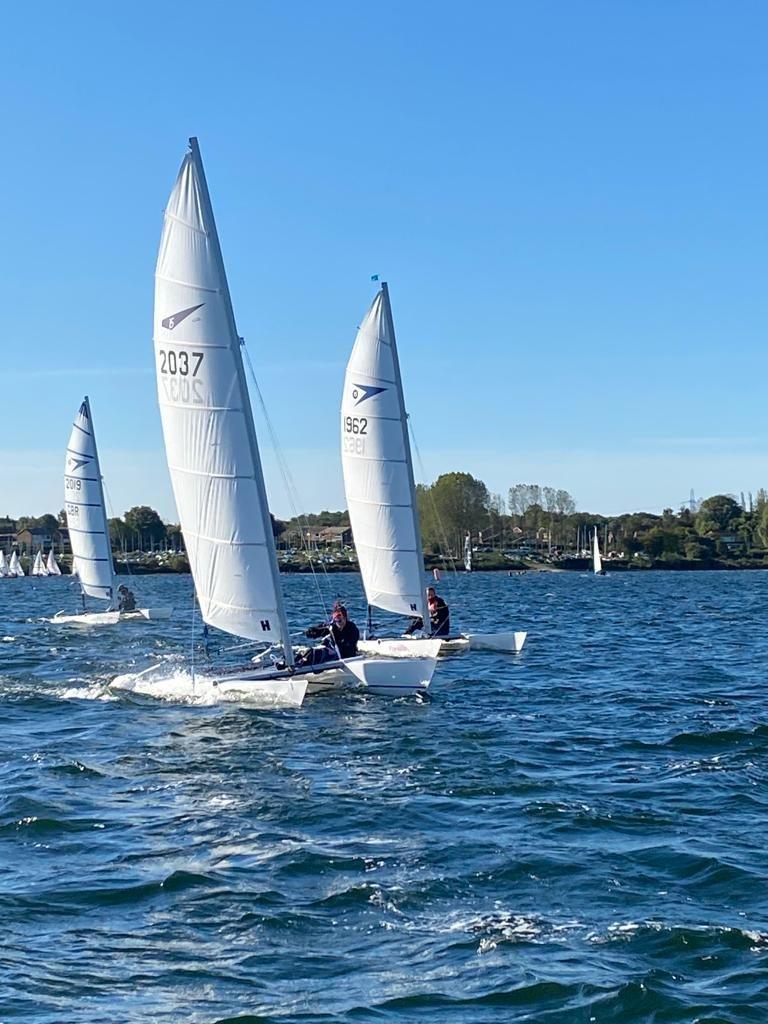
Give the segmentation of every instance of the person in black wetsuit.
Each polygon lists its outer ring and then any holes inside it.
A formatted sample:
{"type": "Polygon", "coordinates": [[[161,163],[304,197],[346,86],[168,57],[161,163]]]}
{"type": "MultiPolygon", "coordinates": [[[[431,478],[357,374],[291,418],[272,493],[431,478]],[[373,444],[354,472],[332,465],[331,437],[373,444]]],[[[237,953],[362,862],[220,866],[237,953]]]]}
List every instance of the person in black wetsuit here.
{"type": "Polygon", "coordinates": [[[358,628],[348,617],[346,608],[338,603],[334,605],[330,624],[321,624],[307,628],[305,634],[311,639],[323,638],[323,645],[313,648],[295,661],[297,666],[314,665],[333,660],[350,658],[357,655],[357,644],[360,636],[358,628]]]}
{"type": "MultiPolygon", "coordinates": [[[[430,622],[429,637],[448,637],[450,633],[450,627],[449,608],[444,600],[437,595],[434,587],[427,587],[427,599],[430,622]]],[[[423,629],[423,620],[419,617],[411,624],[405,632],[409,635],[423,629]]]]}
{"type": "Polygon", "coordinates": [[[135,610],[136,606],[135,598],[133,592],[129,590],[127,586],[121,584],[118,588],[118,610],[121,612],[130,612],[135,610]]]}

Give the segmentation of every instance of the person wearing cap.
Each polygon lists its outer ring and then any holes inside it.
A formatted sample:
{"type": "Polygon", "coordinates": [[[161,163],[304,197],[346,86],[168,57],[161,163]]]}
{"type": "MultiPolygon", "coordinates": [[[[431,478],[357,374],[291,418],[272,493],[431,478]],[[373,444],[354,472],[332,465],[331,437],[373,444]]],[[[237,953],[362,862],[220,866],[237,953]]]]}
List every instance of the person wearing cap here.
{"type": "Polygon", "coordinates": [[[358,626],[348,618],[346,607],[338,602],[334,604],[330,623],[309,627],[304,634],[313,639],[323,638],[323,644],[313,648],[296,663],[302,665],[319,664],[326,661],[350,658],[357,655],[357,644],[360,636],[358,626]]]}
{"type": "Polygon", "coordinates": [[[131,590],[130,591],[126,585],[120,585],[118,588],[118,610],[121,612],[127,612],[134,611],[136,607],[135,597],[131,590]]]}
{"type": "MultiPolygon", "coordinates": [[[[450,627],[449,608],[444,600],[437,595],[434,587],[430,586],[427,590],[427,599],[430,622],[429,637],[448,637],[450,633],[450,627]]],[[[423,620],[419,617],[413,621],[406,631],[406,635],[410,635],[424,628],[423,620]]]]}

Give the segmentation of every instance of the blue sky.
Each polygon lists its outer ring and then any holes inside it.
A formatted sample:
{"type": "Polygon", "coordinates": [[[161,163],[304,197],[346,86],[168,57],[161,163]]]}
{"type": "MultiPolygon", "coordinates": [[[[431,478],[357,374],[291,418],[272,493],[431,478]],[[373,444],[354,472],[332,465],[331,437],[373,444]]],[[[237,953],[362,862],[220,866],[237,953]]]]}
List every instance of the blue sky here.
{"type": "MultiPolygon", "coordinates": [[[[768,487],[768,433],[765,410],[768,228],[766,7],[757,3],[614,3],[228,3],[36,4],[34,19],[19,7],[4,9],[0,86],[5,97],[0,168],[3,426],[0,442],[0,514],[36,514],[61,508],[63,450],[80,397],[90,395],[106,481],[116,515],[132,504],[149,504],[175,519],[156,404],[151,337],[153,272],[163,210],[190,133],[200,139],[238,320],[305,508],[344,507],[338,448],[338,408],[344,365],[378,273],[390,283],[408,406],[429,479],[452,468],[472,472],[497,493],[522,480],[565,487],[583,509],[606,513],[677,506],[694,487],[698,496],[768,487]]],[[[274,512],[288,516],[290,505],[261,428],[267,485],[274,512]]]]}

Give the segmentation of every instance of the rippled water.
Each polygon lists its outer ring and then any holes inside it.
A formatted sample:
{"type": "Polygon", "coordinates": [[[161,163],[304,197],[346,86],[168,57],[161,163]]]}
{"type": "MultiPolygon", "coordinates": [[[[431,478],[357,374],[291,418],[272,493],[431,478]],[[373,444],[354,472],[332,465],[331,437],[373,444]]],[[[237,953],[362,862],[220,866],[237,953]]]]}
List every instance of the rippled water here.
{"type": "MultiPolygon", "coordinates": [[[[764,1022],[768,1017],[767,775],[768,575],[761,573],[646,573],[597,579],[576,574],[516,576],[477,573],[442,585],[458,625],[497,624],[530,630],[521,656],[463,655],[440,661],[427,702],[324,694],[295,711],[255,711],[164,702],[138,705],[113,698],[104,685],[115,675],[165,657],[172,672],[191,651],[192,603],[188,577],[140,578],[135,587],[140,596],[176,605],[173,622],[78,631],[39,621],[77,601],[72,580],[0,581],[0,1021],[89,1022],[251,1021],[312,1022],[764,1022]]],[[[287,577],[285,587],[295,626],[321,617],[313,583],[307,577],[287,577]]],[[[331,577],[324,589],[362,609],[358,577],[331,577]]]]}

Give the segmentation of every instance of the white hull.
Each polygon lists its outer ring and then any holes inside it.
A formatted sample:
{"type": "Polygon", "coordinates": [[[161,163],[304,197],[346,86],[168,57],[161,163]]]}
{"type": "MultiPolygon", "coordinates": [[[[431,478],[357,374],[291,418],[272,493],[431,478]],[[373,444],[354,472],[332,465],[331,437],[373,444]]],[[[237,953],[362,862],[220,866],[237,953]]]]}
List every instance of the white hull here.
{"type": "Polygon", "coordinates": [[[509,653],[518,653],[524,645],[527,635],[523,630],[514,632],[496,633],[469,633],[465,634],[471,650],[485,650],[509,653]]]}
{"type": "Polygon", "coordinates": [[[423,657],[430,658],[436,658],[440,652],[442,645],[441,638],[397,637],[362,640],[358,642],[358,650],[366,654],[378,655],[386,657],[411,658],[423,657]]]}
{"type": "Polygon", "coordinates": [[[88,626],[113,625],[126,621],[166,620],[170,618],[173,608],[160,606],[151,608],[137,609],[132,612],[111,611],[92,613],[67,614],[57,613],[50,622],[57,624],[88,626]]]}
{"type": "Polygon", "coordinates": [[[224,702],[247,707],[301,707],[307,689],[307,679],[293,676],[285,670],[266,670],[242,669],[217,673],[202,673],[195,675],[172,673],[168,676],[166,666],[154,665],[140,673],[117,676],[109,686],[110,691],[123,698],[142,703],[163,700],[210,704],[224,702]]]}
{"type": "Polygon", "coordinates": [[[518,653],[524,645],[527,635],[524,631],[498,633],[468,633],[460,636],[443,639],[437,638],[386,638],[359,641],[358,647],[362,652],[396,658],[436,657],[438,654],[459,653],[471,650],[484,650],[508,653],[518,653]]]}

